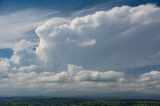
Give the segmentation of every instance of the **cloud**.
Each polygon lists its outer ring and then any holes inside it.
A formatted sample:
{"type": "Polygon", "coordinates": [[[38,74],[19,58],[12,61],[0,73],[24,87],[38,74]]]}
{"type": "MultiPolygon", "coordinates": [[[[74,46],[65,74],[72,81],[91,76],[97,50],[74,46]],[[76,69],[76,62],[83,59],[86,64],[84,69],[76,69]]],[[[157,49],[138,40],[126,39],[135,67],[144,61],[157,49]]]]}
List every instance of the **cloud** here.
{"type": "Polygon", "coordinates": [[[160,72],[158,71],[150,71],[152,72],[146,73],[141,75],[139,80],[142,81],[155,81],[160,79],[160,72]]]}
{"type": "Polygon", "coordinates": [[[83,41],[79,43],[79,46],[85,47],[86,46],[91,46],[96,44],[96,40],[94,39],[90,39],[92,40],[83,41]]]}
{"type": "Polygon", "coordinates": [[[25,10],[17,11],[10,13],[0,14],[0,23],[1,21],[0,30],[1,28],[0,33],[0,48],[8,48],[12,47],[13,43],[19,39],[32,37],[33,40],[33,35],[36,39],[36,37],[35,35],[27,34],[28,33],[35,29],[38,25],[42,24],[48,17],[49,16],[53,15],[59,12],[55,11],[52,11],[52,12],[44,10],[32,9],[27,9],[25,10]],[[42,10],[44,14],[43,15],[41,14],[42,10]]]}
{"type": "Polygon", "coordinates": [[[154,71],[151,71],[147,73],[145,73],[140,76],[138,81],[141,83],[142,88],[145,89],[143,87],[147,87],[149,91],[153,91],[154,89],[154,93],[155,92],[160,90],[160,71],[156,71],[158,70],[154,71]]]}
{"type": "Polygon", "coordinates": [[[158,70],[152,70],[152,71],[145,73],[144,73],[138,77],[138,79],[133,82],[132,83],[131,85],[133,89],[138,90],[136,91],[141,91],[149,93],[155,93],[155,94],[159,92],[160,88],[159,84],[160,85],[159,81],[160,83],[160,71],[158,70]]]}
{"type": "Polygon", "coordinates": [[[55,24],[57,18],[49,21],[40,26],[35,30],[40,39],[39,47],[38,45],[37,49],[37,53],[41,59],[45,61],[48,67],[56,69],[63,69],[68,64],[74,64],[82,66],[86,68],[93,69],[123,69],[136,67],[148,65],[156,63],[159,64],[159,61],[156,59],[147,58],[153,54],[159,52],[159,36],[160,32],[157,28],[160,26],[160,22],[159,17],[160,11],[159,7],[151,4],[142,5],[135,7],[124,6],[120,7],[116,7],[110,10],[106,11],[99,11],[93,14],[81,17],[77,17],[72,19],[62,19],[66,21],[55,24]]]}
{"type": "Polygon", "coordinates": [[[99,11],[94,14],[81,17],[77,17],[72,19],[66,18],[54,18],[47,21],[36,29],[36,32],[40,40],[39,43],[23,40],[16,43],[12,46],[13,52],[11,59],[3,58],[0,61],[0,91],[7,91],[5,92],[1,92],[0,95],[53,95],[61,96],[90,95],[96,95],[97,93],[104,94],[112,92],[141,92],[158,93],[160,89],[159,85],[160,79],[159,70],[152,71],[139,75],[137,78],[124,72],[123,68],[132,67],[149,64],[156,62],[154,59],[146,58],[147,57],[158,52],[159,50],[157,44],[159,44],[159,32],[158,28],[160,20],[159,21],[160,10],[157,6],[149,4],[147,5],[143,5],[136,7],[131,7],[127,6],[117,7],[107,11],[99,11]]]}

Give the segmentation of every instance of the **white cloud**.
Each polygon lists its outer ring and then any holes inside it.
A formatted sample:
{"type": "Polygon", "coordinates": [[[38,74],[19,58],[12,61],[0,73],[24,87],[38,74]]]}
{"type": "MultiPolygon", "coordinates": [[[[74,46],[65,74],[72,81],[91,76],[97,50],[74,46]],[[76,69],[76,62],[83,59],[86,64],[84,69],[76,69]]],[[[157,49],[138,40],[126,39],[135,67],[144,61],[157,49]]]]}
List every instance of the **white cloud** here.
{"type": "Polygon", "coordinates": [[[84,47],[87,46],[91,46],[96,44],[96,40],[95,39],[91,39],[89,40],[80,42],[79,45],[80,46],[84,47]]]}
{"type": "Polygon", "coordinates": [[[159,85],[160,79],[159,71],[153,71],[146,73],[144,73],[137,78],[130,77],[119,68],[122,67],[135,66],[153,63],[156,61],[145,58],[152,54],[157,53],[158,49],[159,39],[156,39],[160,33],[158,29],[160,24],[159,15],[160,17],[160,8],[153,5],[141,5],[143,6],[133,7],[126,6],[114,8],[108,11],[100,11],[93,14],[82,17],[78,17],[73,19],[53,18],[37,28],[36,32],[41,40],[38,45],[34,42],[23,40],[12,46],[14,51],[13,56],[9,59],[4,58],[0,60],[0,91],[5,89],[7,92],[0,92],[0,95],[4,94],[9,95],[22,95],[21,92],[25,94],[36,95],[36,94],[43,95],[51,94],[58,95],[77,95],[82,94],[86,95],[99,93],[120,92],[134,91],[141,92],[158,93],[160,89],[159,85]],[[114,69],[121,70],[116,72],[114,69]]]}
{"type": "Polygon", "coordinates": [[[160,89],[160,71],[156,71],[158,70],[154,71],[151,71],[147,73],[145,73],[139,76],[138,80],[135,82],[134,81],[135,84],[134,85],[135,87],[134,88],[138,90],[140,90],[144,92],[153,93],[158,93],[160,89]],[[138,88],[135,88],[136,87],[138,88]]]}
{"type": "MultiPolygon", "coordinates": [[[[36,28],[37,26],[42,24],[48,17],[48,16],[53,15],[57,13],[57,11],[51,11],[53,12],[42,10],[36,10],[29,9],[25,10],[17,11],[11,13],[1,14],[0,15],[0,23],[1,21],[0,28],[0,48],[8,48],[12,47],[13,43],[19,39],[24,38],[27,33],[30,32],[36,28]],[[40,13],[44,12],[43,13],[43,14],[40,13]]],[[[32,37],[34,36],[29,34],[28,33],[27,38],[32,37]]]]}
{"type": "Polygon", "coordinates": [[[48,95],[53,93],[53,94],[58,96],[71,95],[79,95],[79,93],[83,95],[90,95],[90,92],[93,96],[97,92],[101,93],[118,92],[136,91],[141,92],[147,92],[145,91],[152,93],[159,92],[159,82],[160,80],[159,75],[159,71],[151,71],[151,72],[140,75],[138,79],[134,78],[127,77],[127,75],[123,72],[99,70],[100,71],[94,70],[87,70],[80,66],[69,64],[68,63],[67,69],[55,72],[56,71],[50,71],[46,69],[39,60],[32,55],[35,54],[33,49],[34,45],[33,46],[29,46],[27,45],[32,45],[32,42],[22,40],[22,41],[14,45],[18,45],[19,49],[16,48],[14,53],[13,57],[17,58],[22,58],[27,57],[26,61],[22,60],[18,62],[12,59],[2,59],[0,62],[1,69],[0,70],[0,90],[5,89],[10,89],[10,91],[5,93],[4,92],[0,93],[2,96],[2,94],[9,95],[22,95],[21,92],[23,92],[25,96],[26,95],[48,95]],[[25,46],[22,44],[26,44],[26,47],[22,47],[25,46]],[[29,51],[30,51],[33,50],[32,53],[28,52],[29,51]],[[23,50],[23,54],[22,54],[18,52],[22,52],[23,50]],[[15,93],[10,92],[13,90],[15,93]],[[28,63],[29,60],[33,60],[29,62],[28,63]],[[18,55],[16,57],[14,55],[18,55]],[[16,90],[20,90],[19,92],[16,90]],[[63,94],[60,93],[63,92],[63,94]],[[26,54],[28,55],[23,55],[26,54]],[[29,92],[31,93],[26,93],[29,92]]]}
{"type": "Polygon", "coordinates": [[[158,71],[152,71],[148,73],[146,73],[141,75],[139,79],[141,81],[153,81],[160,80],[160,72],[158,71]]]}
{"type": "Polygon", "coordinates": [[[147,5],[143,5],[135,7],[124,6],[120,7],[116,7],[108,11],[99,11],[94,14],[81,17],[77,17],[72,19],[60,19],[65,21],[57,23],[57,18],[47,22],[37,28],[36,32],[41,40],[37,49],[37,52],[41,59],[45,61],[48,67],[56,69],[63,69],[68,64],[75,64],[80,65],[86,68],[97,69],[122,69],[147,65],[160,62],[155,59],[147,58],[152,54],[159,52],[159,36],[160,32],[157,27],[160,27],[160,22],[159,18],[160,14],[160,9],[154,5],[149,4],[147,5]]]}

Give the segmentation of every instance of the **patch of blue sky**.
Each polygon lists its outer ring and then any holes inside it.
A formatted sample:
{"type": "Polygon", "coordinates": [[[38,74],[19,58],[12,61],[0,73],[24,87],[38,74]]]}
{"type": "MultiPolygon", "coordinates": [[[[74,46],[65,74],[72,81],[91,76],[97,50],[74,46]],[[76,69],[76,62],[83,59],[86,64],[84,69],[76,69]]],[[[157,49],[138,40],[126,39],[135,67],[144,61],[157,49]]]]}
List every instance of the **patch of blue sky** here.
{"type": "Polygon", "coordinates": [[[0,49],[0,58],[11,58],[11,57],[13,54],[13,50],[9,48],[3,48],[5,49],[0,49]]]}

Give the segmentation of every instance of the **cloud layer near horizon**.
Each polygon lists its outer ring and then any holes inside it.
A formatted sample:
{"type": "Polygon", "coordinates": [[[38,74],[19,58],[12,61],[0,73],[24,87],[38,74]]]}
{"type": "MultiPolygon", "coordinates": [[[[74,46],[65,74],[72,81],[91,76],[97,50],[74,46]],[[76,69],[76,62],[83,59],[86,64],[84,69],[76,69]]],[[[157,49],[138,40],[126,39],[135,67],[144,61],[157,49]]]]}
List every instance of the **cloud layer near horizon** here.
{"type": "Polygon", "coordinates": [[[160,8],[154,5],[149,4],[135,7],[124,6],[120,7],[116,7],[108,11],[99,11],[94,14],[81,17],[77,17],[72,19],[58,18],[53,18],[37,28],[36,32],[40,40],[38,47],[35,42],[31,42],[23,40],[15,44],[13,48],[14,52],[11,59],[4,58],[0,60],[0,91],[8,91],[6,92],[1,92],[0,95],[47,95],[48,92],[58,96],[69,95],[92,94],[93,96],[97,92],[101,93],[118,92],[129,92],[158,93],[160,90],[160,72],[156,70],[150,70],[150,72],[139,75],[138,78],[129,77],[122,69],[129,67],[133,67],[142,66],[155,63],[159,63],[158,55],[159,51],[160,37],[159,39],[160,30],[158,29],[160,26],[160,8]]]}

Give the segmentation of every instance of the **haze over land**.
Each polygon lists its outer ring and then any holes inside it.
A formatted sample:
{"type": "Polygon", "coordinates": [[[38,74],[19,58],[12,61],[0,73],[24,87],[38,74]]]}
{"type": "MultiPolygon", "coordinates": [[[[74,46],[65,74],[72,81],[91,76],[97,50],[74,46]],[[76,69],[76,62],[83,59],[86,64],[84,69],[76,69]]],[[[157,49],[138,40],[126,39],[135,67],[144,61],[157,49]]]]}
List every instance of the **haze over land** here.
{"type": "Polygon", "coordinates": [[[0,3],[1,7],[0,20],[1,23],[0,28],[0,57],[0,96],[44,96],[73,97],[77,96],[100,97],[127,97],[131,94],[135,97],[160,98],[160,47],[159,48],[160,42],[160,9],[158,1],[152,2],[148,0],[144,2],[140,2],[124,0],[124,2],[121,0],[114,1],[114,0],[105,1],[101,0],[87,0],[86,2],[73,0],[67,2],[62,0],[61,2],[55,1],[42,0],[42,3],[38,2],[35,0],[22,1],[16,0],[14,2],[10,0],[2,0],[0,3]]]}

